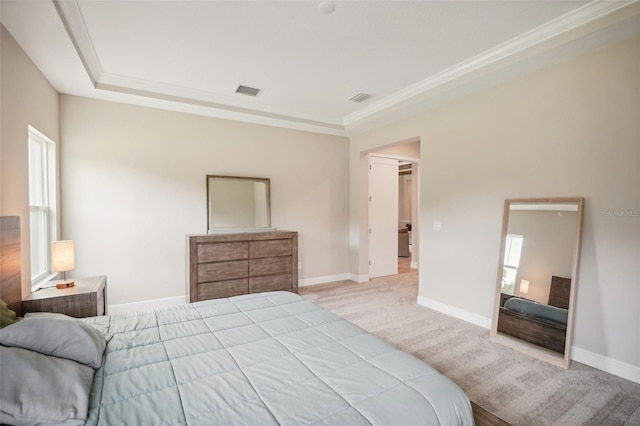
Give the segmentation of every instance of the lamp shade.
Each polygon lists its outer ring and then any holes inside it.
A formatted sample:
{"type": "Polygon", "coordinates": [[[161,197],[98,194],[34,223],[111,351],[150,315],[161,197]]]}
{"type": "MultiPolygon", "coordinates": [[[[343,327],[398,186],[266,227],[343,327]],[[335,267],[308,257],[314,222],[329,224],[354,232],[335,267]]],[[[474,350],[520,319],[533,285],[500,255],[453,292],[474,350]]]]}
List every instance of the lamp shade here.
{"type": "Polygon", "coordinates": [[[75,268],[75,263],[74,242],[71,240],[65,240],[61,241],[55,241],[52,245],[52,250],[53,270],[56,272],[60,272],[69,271],[75,268]]]}
{"type": "Polygon", "coordinates": [[[523,279],[520,283],[520,292],[524,294],[528,293],[530,281],[523,279]]]}

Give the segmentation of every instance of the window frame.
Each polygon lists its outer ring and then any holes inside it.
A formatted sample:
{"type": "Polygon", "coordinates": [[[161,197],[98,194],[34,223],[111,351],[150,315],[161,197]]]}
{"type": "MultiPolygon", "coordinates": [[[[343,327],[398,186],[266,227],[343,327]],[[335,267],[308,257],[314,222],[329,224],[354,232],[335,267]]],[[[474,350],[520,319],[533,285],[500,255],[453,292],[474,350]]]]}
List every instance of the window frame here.
{"type": "Polygon", "coordinates": [[[29,125],[28,130],[28,164],[29,198],[30,247],[31,287],[32,291],[42,288],[46,282],[52,279],[57,275],[52,269],[51,249],[52,243],[58,236],[58,214],[57,203],[58,199],[57,144],[41,132],[29,125]],[[39,213],[44,223],[42,225],[43,235],[36,236],[40,241],[38,253],[33,252],[36,248],[33,243],[36,230],[32,225],[35,213],[39,213]],[[37,254],[44,265],[43,271],[34,276],[33,270],[34,258],[37,254]],[[34,144],[38,145],[39,154],[34,155],[33,149],[34,144]],[[35,175],[40,182],[36,184],[32,181],[35,175]],[[39,170],[34,174],[36,164],[39,170]]]}

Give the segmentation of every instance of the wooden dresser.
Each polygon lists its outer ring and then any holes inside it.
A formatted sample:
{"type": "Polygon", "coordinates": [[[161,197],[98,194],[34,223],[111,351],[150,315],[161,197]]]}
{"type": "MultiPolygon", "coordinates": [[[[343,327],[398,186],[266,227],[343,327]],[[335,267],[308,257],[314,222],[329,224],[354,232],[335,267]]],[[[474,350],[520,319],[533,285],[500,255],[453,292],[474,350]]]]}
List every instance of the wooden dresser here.
{"type": "Polygon", "coordinates": [[[283,231],[271,232],[205,235],[188,236],[189,252],[189,298],[190,302],[227,297],[244,294],[280,290],[298,292],[298,257],[297,232],[283,231]]]}

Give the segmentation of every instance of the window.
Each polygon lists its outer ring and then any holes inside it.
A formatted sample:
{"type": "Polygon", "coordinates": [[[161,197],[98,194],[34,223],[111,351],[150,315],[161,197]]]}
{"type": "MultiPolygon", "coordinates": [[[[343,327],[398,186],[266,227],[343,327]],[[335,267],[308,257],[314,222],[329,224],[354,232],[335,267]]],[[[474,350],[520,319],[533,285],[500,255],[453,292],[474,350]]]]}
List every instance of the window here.
{"type": "Polygon", "coordinates": [[[520,260],[523,241],[523,236],[521,235],[508,234],[506,238],[502,283],[502,291],[506,294],[514,294],[514,289],[516,281],[517,272],[520,260]]]}
{"type": "Polygon", "coordinates": [[[56,150],[55,143],[34,128],[29,126],[28,154],[29,160],[29,190],[30,224],[31,279],[33,289],[40,283],[47,280],[52,273],[51,262],[51,242],[57,238],[56,202],[57,198],[56,171],[56,150]]]}

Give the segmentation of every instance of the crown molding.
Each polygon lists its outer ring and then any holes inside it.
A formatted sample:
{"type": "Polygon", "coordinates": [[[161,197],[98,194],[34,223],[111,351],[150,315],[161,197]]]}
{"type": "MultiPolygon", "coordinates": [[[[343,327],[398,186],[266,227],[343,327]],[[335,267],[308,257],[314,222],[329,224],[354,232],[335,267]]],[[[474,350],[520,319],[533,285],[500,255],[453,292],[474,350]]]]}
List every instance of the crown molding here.
{"type": "MultiPolygon", "coordinates": [[[[371,121],[382,122],[379,118],[391,117],[404,110],[412,111],[406,106],[434,97],[449,85],[472,79],[482,72],[490,69],[510,58],[515,58],[527,51],[551,41],[634,4],[638,7],[638,0],[607,1],[595,0],[573,11],[495,47],[382,99],[344,117],[342,122],[316,117],[306,117],[281,111],[270,111],[243,105],[225,95],[109,73],[104,71],[87,28],[77,0],[52,0],[68,34],[94,87],[109,92],[137,96],[180,104],[199,110],[209,110],[208,115],[223,117],[229,119],[344,136],[365,129],[371,121]]],[[[637,7],[630,11],[629,15],[640,13],[637,7]]]]}
{"type": "Polygon", "coordinates": [[[81,11],[77,2],[75,1],[52,0],[58,14],[68,34],[93,85],[95,86],[98,79],[103,73],[103,70],[93,43],[85,24],[81,11]]]}
{"type": "Polygon", "coordinates": [[[432,76],[348,115],[344,119],[344,123],[347,128],[378,113],[383,112],[411,99],[424,94],[462,77],[469,75],[504,59],[517,54],[556,37],[613,13],[632,4],[637,4],[638,0],[614,1],[605,1],[595,0],[573,11],[510,40],[504,43],[432,76]]]}
{"type": "Polygon", "coordinates": [[[296,115],[250,108],[239,105],[238,101],[227,96],[210,92],[105,72],[101,64],[77,0],[52,0],[57,12],[90,79],[94,88],[102,90],[192,105],[198,107],[210,108],[222,112],[227,118],[231,115],[231,119],[262,124],[271,123],[276,126],[339,135],[344,135],[345,128],[343,124],[329,120],[317,119],[296,115]]]}
{"type": "Polygon", "coordinates": [[[260,117],[263,125],[265,119],[274,121],[274,125],[280,126],[287,121],[291,124],[285,127],[302,129],[300,126],[324,129],[341,134],[345,129],[342,124],[329,121],[322,121],[309,118],[234,105],[234,100],[229,100],[229,104],[215,101],[225,96],[201,90],[182,87],[151,81],[144,80],[103,72],[93,86],[98,89],[149,98],[186,104],[223,111],[228,114],[237,114],[236,118],[241,121],[258,122],[247,118],[251,116],[260,117]],[[280,124],[275,124],[276,120],[280,124]]]}

